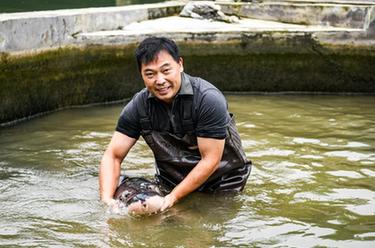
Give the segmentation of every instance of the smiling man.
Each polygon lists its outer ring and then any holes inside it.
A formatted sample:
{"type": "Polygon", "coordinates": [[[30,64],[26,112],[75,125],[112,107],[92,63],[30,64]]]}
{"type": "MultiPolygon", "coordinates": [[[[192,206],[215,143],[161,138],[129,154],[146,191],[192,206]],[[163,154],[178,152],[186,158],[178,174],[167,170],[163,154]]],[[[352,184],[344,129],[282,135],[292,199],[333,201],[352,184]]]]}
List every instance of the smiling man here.
{"type": "Polygon", "coordinates": [[[221,92],[207,81],[184,73],[183,60],[179,55],[178,47],[171,39],[153,37],[143,40],[136,51],[136,56],[138,67],[146,88],[137,93],[133,98],[124,108],[119,118],[115,132],[101,162],[99,175],[100,195],[102,201],[111,204],[120,177],[121,163],[141,135],[154,153],[156,165],[156,176],[160,182],[170,188],[170,193],[165,196],[161,205],[160,212],[172,207],[176,202],[194,191],[209,192],[238,192],[243,189],[251,170],[251,162],[247,160],[241,145],[241,141],[232,116],[227,109],[227,103],[221,92]]]}

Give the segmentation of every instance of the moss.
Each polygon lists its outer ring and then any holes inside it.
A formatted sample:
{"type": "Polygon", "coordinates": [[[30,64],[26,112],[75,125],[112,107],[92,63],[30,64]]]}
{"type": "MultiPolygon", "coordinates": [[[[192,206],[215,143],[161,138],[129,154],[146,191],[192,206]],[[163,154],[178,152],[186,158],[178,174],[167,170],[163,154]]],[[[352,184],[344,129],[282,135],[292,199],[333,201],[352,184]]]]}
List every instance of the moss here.
{"type": "Polygon", "coordinates": [[[375,82],[375,77],[372,72],[374,68],[375,57],[362,56],[336,55],[328,55],[325,58],[318,54],[256,54],[241,56],[226,55],[220,56],[193,56],[185,58],[185,69],[210,81],[216,85],[222,90],[227,91],[251,91],[272,92],[285,91],[308,92],[370,92],[375,93],[375,85],[370,82],[375,82]]]}
{"type": "MultiPolygon", "coordinates": [[[[375,54],[374,50],[358,49],[351,47],[328,47],[313,43],[309,36],[291,37],[284,39],[276,39],[270,34],[264,33],[260,35],[248,35],[236,40],[223,43],[207,42],[185,42],[180,44],[185,63],[185,71],[190,74],[199,76],[208,80],[224,91],[254,91],[275,92],[279,91],[314,92],[352,92],[375,93],[375,74],[375,54]]],[[[84,49],[68,48],[45,52],[31,56],[17,57],[2,53],[0,63],[0,124],[22,118],[68,106],[113,101],[130,97],[137,91],[143,87],[133,56],[135,46],[117,47],[92,46],[84,49]]]]}
{"type": "Polygon", "coordinates": [[[0,97],[1,101],[0,108],[0,124],[9,121],[42,112],[48,111],[67,106],[109,101],[121,99],[128,97],[142,87],[142,83],[136,71],[136,66],[132,55],[134,50],[130,47],[116,48],[91,47],[86,49],[61,49],[54,51],[46,52],[33,56],[8,58],[0,63],[0,97]]]}
{"type": "Polygon", "coordinates": [[[9,53],[1,52],[0,55],[0,63],[7,63],[9,61],[9,57],[10,57],[9,53]]]}

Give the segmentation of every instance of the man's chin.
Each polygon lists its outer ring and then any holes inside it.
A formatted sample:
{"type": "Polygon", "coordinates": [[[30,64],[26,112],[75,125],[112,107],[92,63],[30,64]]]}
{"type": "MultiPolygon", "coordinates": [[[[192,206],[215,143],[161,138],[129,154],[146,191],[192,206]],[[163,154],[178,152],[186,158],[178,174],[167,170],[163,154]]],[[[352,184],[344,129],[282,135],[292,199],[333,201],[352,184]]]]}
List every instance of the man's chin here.
{"type": "Polygon", "coordinates": [[[173,97],[171,97],[167,95],[163,96],[165,95],[161,96],[163,95],[158,95],[157,97],[159,100],[168,104],[172,102],[173,101],[173,97]]]}
{"type": "Polygon", "coordinates": [[[164,92],[154,91],[154,93],[153,93],[155,97],[162,101],[167,103],[171,103],[173,100],[176,94],[177,93],[173,92],[173,88],[169,88],[168,91],[164,92]]]}

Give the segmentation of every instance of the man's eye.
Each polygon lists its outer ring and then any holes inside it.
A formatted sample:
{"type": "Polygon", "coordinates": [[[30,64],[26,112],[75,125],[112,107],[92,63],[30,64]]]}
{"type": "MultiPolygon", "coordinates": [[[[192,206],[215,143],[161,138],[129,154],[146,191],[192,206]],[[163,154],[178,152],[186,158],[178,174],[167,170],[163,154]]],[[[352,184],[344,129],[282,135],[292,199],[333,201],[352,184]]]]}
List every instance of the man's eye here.
{"type": "Polygon", "coordinates": [[[145,74],[147,78],[152,78],[153,76],[153,74],[152,73],[148,73],[146,74],[145,74]]]}
{"type": "Polygon", "coordinates": [[[168,68],[164,70],[163,73],[169,73],[170,72],[170,68],[168,68]]]}

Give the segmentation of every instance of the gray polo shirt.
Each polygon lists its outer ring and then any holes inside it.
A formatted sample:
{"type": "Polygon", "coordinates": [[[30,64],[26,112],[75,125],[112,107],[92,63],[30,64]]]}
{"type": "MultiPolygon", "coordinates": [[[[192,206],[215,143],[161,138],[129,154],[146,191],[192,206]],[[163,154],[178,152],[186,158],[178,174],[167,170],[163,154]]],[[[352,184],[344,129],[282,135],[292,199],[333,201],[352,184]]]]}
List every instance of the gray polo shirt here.
{"type": "Polygon", "coordinates": [[[227,103],[225,98],[221,92],[214,86],[208,82],[200,78],[190,76],[186,73],[182,73],[181,87],[172,104],[167,104],[154,97],[146,88],[137,93],[127,104],[122,111],[117,124],[116,130],[130,137],[138,139],[141,133],[141,129],[139,107],[144,108],[150,119],[152,130],[163,132],[167,132],[181,136],[184,132],[182,125],[184,106],[186,109],[186,99],[192,97],[192,119],[194,128],[194,132],[197,137],[203,137],[221,139],[227,138],[227,127],[230,121],[230,117],[227,108],[227,103]]]}

